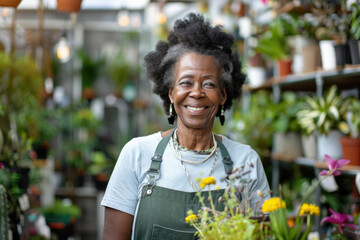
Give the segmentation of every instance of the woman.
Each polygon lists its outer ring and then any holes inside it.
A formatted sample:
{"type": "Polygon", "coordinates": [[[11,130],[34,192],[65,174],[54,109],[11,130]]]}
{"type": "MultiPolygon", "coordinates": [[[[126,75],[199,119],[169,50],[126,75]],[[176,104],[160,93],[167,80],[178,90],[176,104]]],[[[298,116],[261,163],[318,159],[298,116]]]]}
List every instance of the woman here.
{"type": "MultiPolygon", "coordinates": [[[[195,178],[212,176],[216,179],[222,178],[231,172],[233,168],[251,162],[253,167],[248,176],[253,180],[250,186],[250,194],[260,190],[266,192],[270,189],[259,157],[249,146],[234,142],[223,136],[215,135],[212,131],[215,117],[219,117],[221,124],[225,121],[224,111],[231,107],[233,99],[239,98],[245,77],[241,72],[240,63],[231,51],[234,37],[222,31],[220,26],[214,27],[200,15],[192,13],[185,18],[175,22],[174,30],[168,35],[168,42],[159,41],[155,51],[149,53],[145,58],[148,76],[154,83],[153,91],[161,97],[170,125],[176,120],[176,127],[165,132],[160,132],[147,136],[133,139],[122,149],[101,204],[106,207],[103,239],[187,239],[194,239],[194,229],[184,221],[188,210],[196,211],[199,207],[196,192],[201,190],[195,178]]],[[[227,182],[218,181],[218,186],[222,189],[226,188],[227,182]]],[[[224,191],[214,191],[213,196],[220,196],[224,191]]],[[[253,198],[252,205],[259,199],[253,198]]]]}

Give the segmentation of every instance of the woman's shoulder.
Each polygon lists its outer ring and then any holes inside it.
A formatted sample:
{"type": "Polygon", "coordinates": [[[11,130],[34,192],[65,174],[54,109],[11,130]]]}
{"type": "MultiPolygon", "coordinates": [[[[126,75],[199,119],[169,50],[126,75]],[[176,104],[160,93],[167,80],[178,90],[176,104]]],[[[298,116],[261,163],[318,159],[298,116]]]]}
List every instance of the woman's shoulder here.
{"type": "Polygon", "coordinates": [[[222,138],[222,142],[227,149],[230,154],[239,154],[243,155],[244,154],[249,156],[258,157],[258,155],[254,149],[249,145],[238,142],[227,137],[222,135],[218,135],[222,138]]]}
{"type": "Polygon", "coordinates": [[[149,135],[135,137],[133,138],[125,144],[124,149],[128,150],[131,149],[136,149],[141,148],[139,149],[146,148],[154,148],[154,145],[156,148],[157,143],[162,139],[160,130],[159,132],[156,132],[149,135]]]}

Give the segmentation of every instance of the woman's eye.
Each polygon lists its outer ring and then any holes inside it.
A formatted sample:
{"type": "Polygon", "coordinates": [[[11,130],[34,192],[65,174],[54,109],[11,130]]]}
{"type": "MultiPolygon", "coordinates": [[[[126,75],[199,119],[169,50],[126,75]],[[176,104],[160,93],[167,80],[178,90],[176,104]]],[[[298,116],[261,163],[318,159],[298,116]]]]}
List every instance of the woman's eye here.
{"type": "Polygon", "coordinates": [[[180,82],[179,80],[179,85],[185,86],[189,86],[193,83],[191,81],[187,80],[181,80],[180,82]]]}
{"type": "Polygon", "coordinates": [[[212,81],[204,81],[203,84],[203,86],[210,87],[214,87],[217,85],[212,81]]]}

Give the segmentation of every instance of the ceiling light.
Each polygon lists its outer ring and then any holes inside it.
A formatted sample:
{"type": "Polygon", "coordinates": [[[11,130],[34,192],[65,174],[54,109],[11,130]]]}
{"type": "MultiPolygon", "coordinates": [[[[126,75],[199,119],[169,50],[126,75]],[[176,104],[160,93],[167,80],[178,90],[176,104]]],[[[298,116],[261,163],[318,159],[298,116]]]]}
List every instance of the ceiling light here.
{"type": "Polygon", "coordinates": [[[59,58],[60,62],[65,63],[69,61],[71,57],[71,48],[70,43],[68,40],[65,36],[62,36],[59,41],[55,46],[55,53],[58,60],[59,58]]]}

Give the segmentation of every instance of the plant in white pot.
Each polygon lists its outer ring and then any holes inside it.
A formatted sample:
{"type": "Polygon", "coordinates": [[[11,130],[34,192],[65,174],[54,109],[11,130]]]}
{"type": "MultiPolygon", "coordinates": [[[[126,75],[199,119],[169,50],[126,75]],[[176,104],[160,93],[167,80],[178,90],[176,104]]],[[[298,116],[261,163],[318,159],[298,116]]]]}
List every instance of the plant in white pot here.
{"type": "Polygon", "coordinates": [[[343,153],[343,158],[350,160],[350,165],[360,165],[360,100],[355,98],[347,105],[346,112],[346,117],[345,115],[346,122],[343,122],[340,126],[340,130],[347,135],[340,139],[341,144],[343,153]]]}
{"type": "Polygon", "coordinates": [[[300,133],[301,129],[297,118],[297,114],[303,107],[304,102],[297,98],[294,92],[285,92],[282,96],[281,101],[274,106],[275,116],[274,123],[274,127],[273,150],[273,154],[283,156],[287,159],[292,160],[298,157],[303,155],[301,143],[301,138],[300,133]]]}
{"type": "Polygon", "coordinates": [[[299,123],[305,134],[310,134],[315,132],[317,135],[318,153],[317,157],[319,160],[323,160],[323,156],[327,154],[334,158],[342,158],[342,152],[340,144],[340,139],[343,135],[341,131],[338,130],[341,122],[345,120],[341,117],[346,113],[346,106],[351,99],[342,99],[340,95],[338,94],[336,85],[333,85],[326,93],[324,96],[305,96],[306,105],[302,110],[297,113],[299,123]]]}

